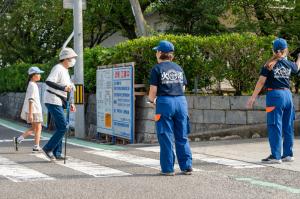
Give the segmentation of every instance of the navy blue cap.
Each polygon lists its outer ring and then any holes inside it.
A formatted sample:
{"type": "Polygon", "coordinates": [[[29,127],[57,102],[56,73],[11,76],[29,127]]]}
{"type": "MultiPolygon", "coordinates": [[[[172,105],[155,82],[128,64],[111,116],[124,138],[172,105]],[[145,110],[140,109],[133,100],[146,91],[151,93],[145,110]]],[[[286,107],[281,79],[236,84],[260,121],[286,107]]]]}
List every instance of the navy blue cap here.
{"type": "Polygon", "coordinates": [[[174,51],[174,45],[170,42],[165,40],[161,40],[158,45],[159,46],[154,47],[153,50],[164,52],[166,53],[174,51]]]}
{"type": "Polygon", "coordinates": [[[273,43],[273,50],[276,52],[280,50],[284,50],[284,49],[288,48],[288,45],[286,40],[281,38],[278,38],[274,40],[273,43]]]}

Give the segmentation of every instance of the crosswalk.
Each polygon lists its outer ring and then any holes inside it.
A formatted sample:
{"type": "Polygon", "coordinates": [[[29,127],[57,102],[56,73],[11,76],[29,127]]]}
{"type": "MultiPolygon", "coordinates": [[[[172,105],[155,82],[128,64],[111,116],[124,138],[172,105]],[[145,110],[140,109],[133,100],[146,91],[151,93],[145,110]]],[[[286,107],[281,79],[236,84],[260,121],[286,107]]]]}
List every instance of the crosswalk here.
{"type": "MultiPolygon", "coordinates": [[[[105,149],[101,149],[93,150],[89,148],[82,152],[88,156],[94,156],[93,160],[101,158],[105,158],[113,160],[127,163],[150,169],[156,170],[155,173],[160,170],[160,164],[157,153],[159,153],[159,147],[148,147],[136,148],[134,152],[143,151],[155,154],[156,159],[137,155],[135,155],[140,153],[131,154],[131,151],[116,151],[105,149]]],[[[11,181],[16,182],[45,181],[59,180],[59,177],[50,175],[49,172],[45,175],[43,169],[35,167],[31,169],[30,164],[23,164],[21,162],[10,160],[7,156],[3,157],[0,153],[0,176],[4,177],[11,181]]],[[[66,164],[61,161],[56,161],[53,163],[46,163],[47,167],[52,167],[55,165],[81,173],[90,177],[98,178],[113,177],[123,177],[135,175],[134,171],[122,171],[116,168],[113,168],[99,164],[94,162],[68,156],[68,159],[66,164]]],[[[196,153],[197,154],[193,154],[193,159],[211,163],[220,164],[236,169],[241,169],[260,168],[265,166],[235,160],[231,160],[223,158],[218,158],[196,153]]],[[[37,153],[37,154],[22,154],[23,158],[28,155],[32,158],[44,161],[50,161],[41,153],[37,153]]],[[[194,172],[207,172],[199,168],[194,168],[194,172]]],[[[175,164],[175,168],[176,172],[180,171],[178,164],[175,164]]]]}
{"type": "MultiPolygon", "coordinates": [[[[220,157],[216,157],[203,154],[193,153],[193,159],[195,160],[199,160],[205,162],[218,164],[228,166],[232,168],[239,169],[262,168],[266,166],[263,165],[255,164],[241,161],[224,158],[220,157]]],[[[160,147],[158,146],[151,146],[153,147],[148,147],[136,148],[139,150],[158,153],[160,152],[160,147]]]]}
{"type": "Polygon", "coordinates": [[[1,175],[10,180],[14,182],[22,182],[33,181],[50,180],[54,180],[54,178],[34,170],[12,161],[6,158],[0,156],[0,175],[1,175]]]}

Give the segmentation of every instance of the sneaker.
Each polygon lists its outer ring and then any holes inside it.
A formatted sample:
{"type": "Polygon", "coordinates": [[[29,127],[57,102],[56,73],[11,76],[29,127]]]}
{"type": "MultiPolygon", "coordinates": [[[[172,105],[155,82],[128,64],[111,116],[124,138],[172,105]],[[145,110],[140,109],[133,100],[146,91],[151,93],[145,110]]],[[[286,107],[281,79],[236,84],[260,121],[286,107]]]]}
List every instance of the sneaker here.
{"type": "Polygon", "coordinates": [[[280,158],[279,160],[274,158],[271,154],[270,156],[266,158],[261,160],[263,162],[261,163],[272,164],[281,164],[282,162],[282,161],[280,158]]]}
{"type": "Polygon", "coordinates": [[[51,161],[55,160],[55,158],[52,152],[48,151],[46,151],[46,150],[42,148],[42,151],[49,160],[51,161]]]}
{"type": "Polygon", "coordinates": [[[15,151],[18,151],[18,144],[19,144],[17,140],[18,140],[18,137],[13,137],[13,141],[15,149],[15,151]]]}
{"type": "Polygon", "coordinates": [[[163,173],[165,172],[160,172],[160,175],[165,176],[175,176],[175,173],[173,172],[169,172],[163,173]]]}
{"type": "Polygon", "coordinates": [[[182,170],[182,174],[187,175],[191,175],[193,170],[194,169],[190,168],[188,169],[187,169],[183,171],[182,170]]]}
{"type": "Polygon", "coordinates": [[[43,149],[39,146],[34,146],[32,150],[33,153],[41,152],[42,150],[43,149]]]}
{"type": "MultiPolygon", "coordinates": [[[[59,156],[55,157],[55,160],[60,161],[61,161],[65,160],[65,157],[63,156],[59,156]]],[[[68,159],[66,156],[66,160],[68,159]]]]}
{"type": "Polygon", "coordinates": [[[295,158],[292,156],[285,156],[287,157],[282,157],[281,161],[282,160],[284,162],[293,162],[295,158]]]}

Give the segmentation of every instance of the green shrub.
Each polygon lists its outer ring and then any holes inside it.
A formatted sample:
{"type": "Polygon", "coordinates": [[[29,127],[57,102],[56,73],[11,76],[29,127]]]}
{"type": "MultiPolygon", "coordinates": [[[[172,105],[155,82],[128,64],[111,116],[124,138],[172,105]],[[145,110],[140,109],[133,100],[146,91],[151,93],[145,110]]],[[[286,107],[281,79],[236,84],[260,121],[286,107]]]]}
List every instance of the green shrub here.
{"type": "MultiPolygon", "coordinates": [[[[258,78],[260,68],[271,54],[271,43],[274,38],[273,36],[267,37],[260,37],[250,34],[227,34],[218,36],[200,37],[185,35],[186,36],[170,35],[162,35],[150,37],[143,37],[138,39],[126,41],[110,48],[98,47],[84,49],[84,75],[86,92],[95,92],[96,88],[96,70],[98,66],[129,62],[135,62],[135,83],[141,83],[148,84],[150,71],[156,63],[155,51],[151,49],[157,45],[160,40],[165,39],[171,41],[175,46],[175,62],[182,66],[184,70],[189,84],[187,88],[191,91],[194,87],[194,81],[197,80],[198,84],[198,88],[209,86],[217,82],[227,79],[236,90],[236,94],[241,94],[244,92],[248,92],[253,89],[258,78]]],[[[27,77],[27,70],[31,64],[17,64],[0,70],[0,92],[19,91],[24,91],[26,86],[25,84],[27,77]]],[[[46,78],[53,65],[57,63],[57,58],[53,58],[50,62],[39,66],[47,72],[42,76],[46,78]]]]}

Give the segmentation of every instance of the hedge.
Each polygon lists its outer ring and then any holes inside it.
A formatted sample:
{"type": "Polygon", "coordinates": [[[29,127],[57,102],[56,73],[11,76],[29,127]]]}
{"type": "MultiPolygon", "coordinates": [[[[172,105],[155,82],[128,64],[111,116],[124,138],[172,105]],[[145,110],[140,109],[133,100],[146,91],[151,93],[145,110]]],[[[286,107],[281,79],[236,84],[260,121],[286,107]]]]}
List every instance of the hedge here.
{"type": "MultiPolygon", "coordinates": [[[[136,61],[135,72],[135,83],[141,83],[148,84],[150,70],[156,62],[155,52],[151,49],[157,45],[160,40],[165,39],[171,41],[175,46],[175,61],[182,66],[186,74],[189,83],[188,90],[194,89],[194,82],[197,78],[198,87],[206,87],[218,82],[227,79],[236,90],[236,94],[241,94],[244,92],[248,92],[253,89],[258,78],[260,68],[263,64],[272,54],[272,41],[275,37],[271,36],[267,37],[259,37],[249,33],[243,34],[229,34],[205,37],[189,36],[162,35],[150,37],[144,37],[137,39],[124,42],[110,48],[106,48],[99,46],[89,49],[84,49],[84,68],[85,88],[87,92],[95,92],[96,84],[96,72],[97,66],[136,61]]],[[[31,64],[16,64],[0,70],[0,92],[19,91],[24,91],[26,86],[24,83],[27,77],[26,71],[31,64]]],[[[47,72],[43,77],[46,77],[55,61],[55,60],[50,63],[38,65],[47,72]]]]}

